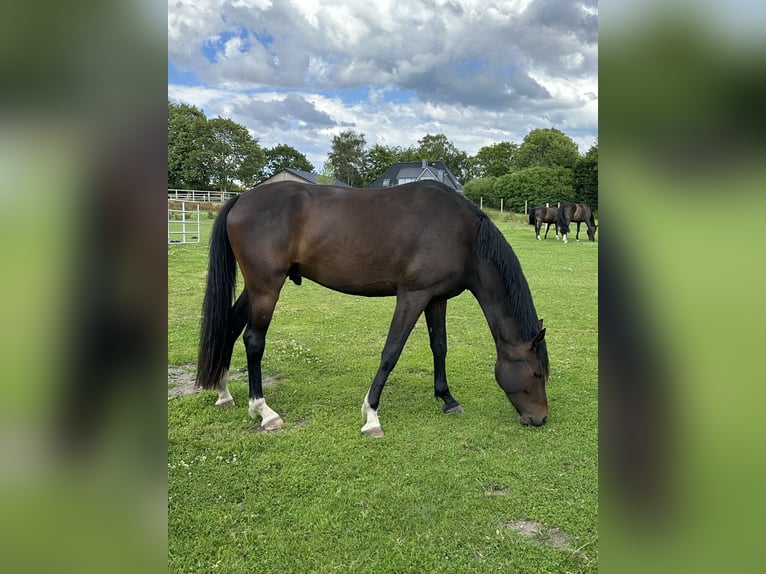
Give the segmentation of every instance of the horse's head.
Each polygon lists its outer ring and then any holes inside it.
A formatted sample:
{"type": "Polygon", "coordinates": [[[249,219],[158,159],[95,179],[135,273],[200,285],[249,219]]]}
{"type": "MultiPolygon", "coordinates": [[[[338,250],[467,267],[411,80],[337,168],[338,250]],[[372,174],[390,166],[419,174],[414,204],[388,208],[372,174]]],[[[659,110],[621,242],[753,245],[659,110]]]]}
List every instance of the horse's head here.
{"type": "Polygon", "coordinates": [[[588,237],[590,241],[595,241],[595,234],[598,226],[596,225],[591,226],[593,227],[588,227],[587,234],[588,232],[588,237]]]}
{"type": "Polygon", "coordinates": [[[495,375],[498,383],[518,413],[520,424],[527,425],[542,426],[546,421],[548,413],[548,407],[545,387],[548,376],[548,361],[546,345],[544,339],[545,329],[541,329],[537,336],[531,341],[516,345],[506,345],[499,349],[495,370],[495,375]]]}

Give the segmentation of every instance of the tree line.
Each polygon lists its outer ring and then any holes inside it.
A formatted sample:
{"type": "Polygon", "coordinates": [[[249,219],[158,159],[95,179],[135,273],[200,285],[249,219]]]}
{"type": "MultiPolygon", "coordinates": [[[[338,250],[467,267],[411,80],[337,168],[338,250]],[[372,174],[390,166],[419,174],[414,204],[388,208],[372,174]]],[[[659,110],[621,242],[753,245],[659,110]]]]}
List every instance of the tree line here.
{"type": "MultiPolygon", "coordinates": [[[[333,137],[330,152],[319,173],[321,183],[330,183],[336,178],[356,187],[368,187],[394,163],[427,160],[442,160],[464,185],[464,195],[478,203],[482,199],[486,206],[499,207],[501,198],[508,209],[521,213],[526,201],[530,206],[565,201],[585,201],[598,210],[598,142],[585,154],[581,156],[575,142],[559,130],[552,128],[531,130],[520,144],[505,141],[482,147],[474,157],[459,149],[443,134],[427,134],[410,147],[374,145],[367,147],[365,135],[348,129],[333,137]]],[[[284,143],[270,148],[262,148],[244,126],[225,118],[208,118],[195,106],[168,101],[168,186],[172,188],[228,191],[248,188],[286,168],[314,171],[314,167],[302,153],[284,143]]]]}

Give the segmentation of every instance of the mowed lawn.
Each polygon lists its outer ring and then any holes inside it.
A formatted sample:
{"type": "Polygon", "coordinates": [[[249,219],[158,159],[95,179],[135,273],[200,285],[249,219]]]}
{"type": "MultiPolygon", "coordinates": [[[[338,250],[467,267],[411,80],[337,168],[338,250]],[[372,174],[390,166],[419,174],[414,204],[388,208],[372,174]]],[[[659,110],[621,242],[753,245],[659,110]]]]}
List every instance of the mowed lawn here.
{"type": "MultiPolygon", "coordinates": [[[[265,390],[269,405],[284,417],[284,429],[274,433],[257,432],[257,424],[248,417],[246,364],[242,342],[235,347],[230,388],[238,407],[221,410],[213,406],[217,395],[210,391],[168,399],[168,500],[169,572],[271,573],[596,572],[598,568],[597,397],[597,293],[598,243],[556,241],[552,229],[547,240],[536,241],[533,229],[520,218],[491,214],[521,260],[539,315],[545,319],[551,367],[548,424],[539,428],[522,427],[513,408],[494,380],[494,344],[479,305],[468,292],[450,301],[447,310],[448,345],[447,370],[452,395],[465,407],[462,415],[445,415],[433,394],[432,363],[424,317],[419,320],[383,392],[379,413],[385,436],[379,440],[362,436],[361,404],[378,364],[394,305],[393,298],[369,299],[338,294],[306,280],[301,287],[285,284],[267,339],[263,371],[276,383],[265,390]]],[[[194,368],[207,261],[207,243],[212,220],[204,217],[201,244],[168,247],[169,366],[194,368]]]]}

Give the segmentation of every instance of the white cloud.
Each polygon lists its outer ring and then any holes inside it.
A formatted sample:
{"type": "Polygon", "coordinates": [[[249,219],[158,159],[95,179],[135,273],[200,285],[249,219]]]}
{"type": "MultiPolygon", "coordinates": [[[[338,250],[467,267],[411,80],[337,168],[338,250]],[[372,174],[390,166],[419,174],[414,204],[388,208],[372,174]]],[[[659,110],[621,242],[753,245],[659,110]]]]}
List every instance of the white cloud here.
{"type": "Polygon", "coordinates": [[[168,4],[168,49],[170,62],[179,70],[190,72],[201,81],[200,87],[169,85],[169,97],[200,106],[211,116],[230,110],[267,146],[283,142],[304,152],[319,169],[329,149],[332,135],[348,128],[365,134],[368,144],[411,146],[427,133],[445,133],[457,147],[473,155],[481,146],[505,140],[520,142],[529,130],[540,126],[569,130],[584,152],[597,135],[597,3],[593,0],[576,3],[569,0],[384,0],[367,3],[345,0],[170,0],[168,4]]]}

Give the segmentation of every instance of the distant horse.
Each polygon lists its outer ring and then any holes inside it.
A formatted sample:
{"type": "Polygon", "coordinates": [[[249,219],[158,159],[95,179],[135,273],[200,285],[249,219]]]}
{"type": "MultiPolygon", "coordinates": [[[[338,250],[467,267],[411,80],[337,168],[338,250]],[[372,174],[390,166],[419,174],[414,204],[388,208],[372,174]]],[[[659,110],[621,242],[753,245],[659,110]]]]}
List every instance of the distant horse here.
{"type": "Polygon", "coordinates": [[[543,223],[547,224],[544,237],[547,239],[547,234],[552,223],[555,227],[555,236],[558,240],[557,208],[554,207],[538,206],[532,209],[529,216],[529,225],[535,225],[535,233],[538,241],[540,238],[540,231],[543,223]]]}
{"type": "Polygon", "coordinates": [[[559,205],[557,220],[558,226],[562,234],[562,241],[567,244],[567,235],[569,232],[569,226],[570,222],[577,222],[577,227],[576,240],[579,241],[580,224],[585,223],[587,227],[587,233],[590,241],[595,241],[595,235],[597,228],[593,214],[587,203],[583,202],[578,203],[570,202],[566,202],[559,205]]]}
{"type": "Polygon", "coordinates": [[[425,312],[434,364],[434,394],[444,402],[443,412],[462,412],[462,408],[449,392],[445,370],[446,345],[446,301],[467,289],[477,298],[496,344],[495,378],[518,413],[520,424],[538,426],[546,423],[548,408],[545,387],[549,370],[545,331],[536,311],[527,282],[515,253],[492,221],[472,203],[439,182],[421,181],[390,188],[365,190],[282,181],[260,186],[233,198],[223,206],[213,226],[206,291],[204,296],[196,382],[199,387],[218,390],[218,406],[234,405],[226,383],[233,347],[243,328],[249,379],[249,415],[256,420],[260,415],[263,430],[280,429],[283,419],[267,405],[263,394],[261,366],[267,332],[281,288],[287,278],[300,286],[303,276],[337,292],[373,297],[396,296],[396,305],[378,370],[361,407],[366,421],[361,432],[369,436],[383,436],[377,413],[381,392],[418,317],[425,312]],[[244,290],[232,307],[238,264],[244,278],[244,290]]]}

